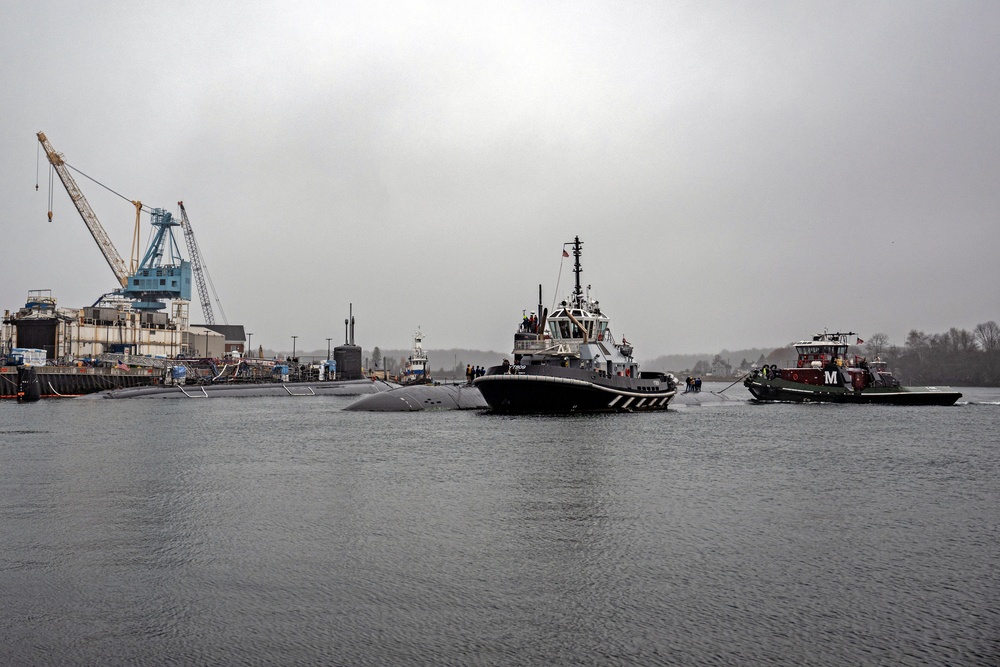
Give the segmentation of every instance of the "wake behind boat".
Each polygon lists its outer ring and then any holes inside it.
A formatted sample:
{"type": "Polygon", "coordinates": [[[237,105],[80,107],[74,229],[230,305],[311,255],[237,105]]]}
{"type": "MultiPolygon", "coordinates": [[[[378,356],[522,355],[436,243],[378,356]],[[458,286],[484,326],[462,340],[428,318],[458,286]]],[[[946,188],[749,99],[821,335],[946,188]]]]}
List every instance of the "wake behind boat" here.
{"type": "Polygon", "coordinates": [[[856,356],[850,358],[848,354],[848,340],[854,333],[824,333],[808,341],[800,341],[794,345],[798,356],[795,367],[779,368],[774,365],[755,370],[744,379],[744,384],[757,401],[864,403],[872,403],[902,405],[952,405],[963,395],[947,387],[913,387],[901,386],[898,380],[888,371],[884,362],[878,360],[870,362],[856,356]]]}
{"type": "Polygon", "coordinates": [[[474,381],[492,411],[500,413],[576,413],[665,410],[676,393],[676,377],[658,372],[641,372],[633,357],[633,349],[623,336],[619,343],[612,334],[608,316],[581,286],[581,268],[582,242],[576,236],[571,245],[574,258],[575,285],[572,294],[555,309],[550,317],[539,304],[539,317],[525,315],[520,328],[514,335],[513,364],[508,362],[492,367],[474,381]]]}

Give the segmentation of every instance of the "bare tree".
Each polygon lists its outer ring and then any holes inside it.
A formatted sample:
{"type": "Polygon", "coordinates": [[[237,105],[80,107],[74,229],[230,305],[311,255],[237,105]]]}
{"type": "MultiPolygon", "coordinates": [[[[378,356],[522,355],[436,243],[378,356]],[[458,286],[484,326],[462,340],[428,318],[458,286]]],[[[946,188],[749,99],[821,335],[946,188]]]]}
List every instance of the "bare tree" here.
{"type": "Polygon", "coordinates": [[[871,355],[876,358],[881,356],[882,352],[887,348],[889,342],[889,338],[887,334],[880,332],[870,335],[865,344],[866,348],[870,351],[871,355]]]}
{"type": "Polygon", "coordinates": [[[1000,326],[994,321],[990,321],[976,325],[974,331],[975,337],[983,351],[989,353],[1000,350],[1000,326]]]}
{"type": "Polygon", "coordinates": [[[948,331],[951,338],[951,344],[954,351],[961,353],[965,353],[976,350],[976,343],[974,334],[964,329],[958,329],[953,327],[948,331]]]}

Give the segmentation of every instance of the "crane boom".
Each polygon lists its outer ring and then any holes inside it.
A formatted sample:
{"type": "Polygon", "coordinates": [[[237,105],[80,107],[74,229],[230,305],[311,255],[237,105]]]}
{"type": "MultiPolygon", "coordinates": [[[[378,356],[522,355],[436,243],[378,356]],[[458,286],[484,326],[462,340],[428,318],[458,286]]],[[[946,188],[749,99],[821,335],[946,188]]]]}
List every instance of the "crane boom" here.
{"type": "MultiPolygon", "coordinates": [[[[48,160],[55,170],[105,258],[122,287],[126,287],[128,282],[128,270],[123,260],[111,241],[103,227],[73,178],[62,156],[55,151],[43,132],[38,132],[37,137],[46,153],[48,160]]],[[[51,211],[49,215],[51,220],[51,211]]]]}
{"type": "MultiPolygon", "coordinates": [[[[188,250],[190,261],[202,307],[205,323],[211,325],[215,324],[214,312],[209,295],[206,277],[207,270],[202,260],[200,250],[197,244],[184,204],[181,200],[178,204],[181,216],[181,224],[184,234],[188,250]]],[[[223,318],[225,321],[225,315],[223,311],[223,318]]]]}

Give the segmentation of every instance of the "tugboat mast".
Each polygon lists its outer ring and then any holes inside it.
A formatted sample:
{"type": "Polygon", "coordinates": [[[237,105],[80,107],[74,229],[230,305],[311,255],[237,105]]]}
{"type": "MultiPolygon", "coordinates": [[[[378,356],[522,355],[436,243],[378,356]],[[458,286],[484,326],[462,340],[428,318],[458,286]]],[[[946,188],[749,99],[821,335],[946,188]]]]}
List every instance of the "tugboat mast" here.
{"type": "Polygon", "coordinates": [[[583,293],[581,285],[581,276],[582,270],[580,260],[582,253],[582,243],[576,235],[573,244],[574,265],[575,281],[575,285],[573,293],[573,298],[574,306],[578,308],[583,308],[583,293]]]}

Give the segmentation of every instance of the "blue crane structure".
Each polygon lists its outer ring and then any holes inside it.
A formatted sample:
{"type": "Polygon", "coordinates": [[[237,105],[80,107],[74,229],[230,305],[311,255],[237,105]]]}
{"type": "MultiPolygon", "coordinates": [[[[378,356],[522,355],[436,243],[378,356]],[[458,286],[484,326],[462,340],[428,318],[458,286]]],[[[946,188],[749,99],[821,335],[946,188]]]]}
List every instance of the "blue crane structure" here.
{"type": "Polygon", "coordinates": [[[165,308],[164,300],[191,300],[192,271],[190,262],[182,258],[179,247],[173,233],[173,228],[182,224],[175,220],[170,212],[159,208],[155,208],[150,211],[152,225],[155,230],[152,240],[136,272],[128,277],[127,284],[122,290],[124,296],[133,300],[133,308],[142,311],[154,311],[165,308]]]}
{"type": "MultiPolygon", "coordinates": [[[[190,262],[183,259],[173,234],[173,228],[181,225],[170,212],[160,208],[146,209],[138,202],[132,202],[137,208],[149,211],[155,232],[141,263],[133,260],[133,267],[126,268],[124,262],[77,185],[63,156],[54,150],[44,133],[38,132],[37,137],[53,169],[57,174],[106,259],[121,287],[112,293],[131,300],[133,309],[148,312],[165,309],[164,300],[191,300],[192,271],[190,262]]],[[[124,199],[131,201],[102,184],[98,184],[124,199]]],[[[134,255],[138,252],[137,237],[133,243],[134,255]]],[[[49,221],[52,216],[50,200],[49,221]]]]}

